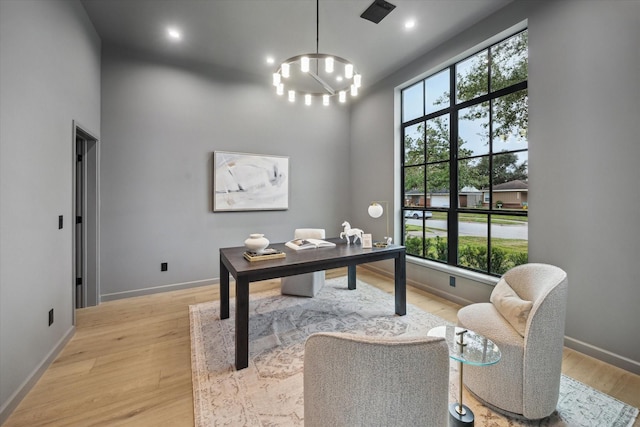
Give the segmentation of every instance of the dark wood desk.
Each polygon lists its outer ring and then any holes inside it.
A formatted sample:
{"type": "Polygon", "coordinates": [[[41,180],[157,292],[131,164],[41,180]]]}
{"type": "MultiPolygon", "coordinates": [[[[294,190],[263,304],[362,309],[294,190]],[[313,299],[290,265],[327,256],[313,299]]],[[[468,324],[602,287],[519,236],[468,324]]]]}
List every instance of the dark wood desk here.
{"type": "Polygon", "coordinates": [[[356,265],[388,259],[395,259],[395,314],[406,315],[406,252],[404,246],[393,245],[383,248],[362,249],[361,245],[347,245],[343,239],[327,239],[336,243],[336,248],[324,248],[296,251],[288,248],[283,244],[274,244],[269,246],[286,252],[286,258],[254,262],[249,262],[243,258],[245,247],[220,248],[220,313],[221,319],[229,318],[229,273],[236,279],[236,355],[235,359],[236,369],[242,369],[248,367],[249,287],[250,282],[258,281],[348,266],[348,289],[356,289],[356,265]]]}

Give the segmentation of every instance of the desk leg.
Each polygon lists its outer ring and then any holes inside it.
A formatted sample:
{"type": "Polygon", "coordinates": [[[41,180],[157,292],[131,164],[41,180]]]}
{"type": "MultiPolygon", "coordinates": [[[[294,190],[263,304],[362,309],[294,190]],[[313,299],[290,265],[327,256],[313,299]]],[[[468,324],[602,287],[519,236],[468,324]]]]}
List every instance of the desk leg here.
{"type": "Polygon", "coordinates": [[[236,278],[236,359],[236,369],[239,370],[248,367],[249,337],[248,338],[249,328],[249,282],[247,277],[236,278]]]}
{"type": "Polygon", "coordinates": [[[406,315],[406,253],[402,251],[396,259],[395,257],[395,312],[399,315],[406,315]]]}
{"type": "Polygon", "coordinates": [[[351,290],[355,290],[356,288],[356,265],[348,265],[348,289],[351,290]]]}
{"type": "Polygon", "coordinates": [[[229,318],[229,272],[226,266],[220,260],[220,318],[225,319],[229,318]]]}

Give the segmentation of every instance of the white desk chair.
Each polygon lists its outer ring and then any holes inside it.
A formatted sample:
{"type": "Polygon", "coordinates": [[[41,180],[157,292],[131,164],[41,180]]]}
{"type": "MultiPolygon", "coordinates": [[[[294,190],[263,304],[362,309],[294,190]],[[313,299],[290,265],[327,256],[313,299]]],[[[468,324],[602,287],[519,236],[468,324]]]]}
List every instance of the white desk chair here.
{"type": "MultiPolygon", "coordinates": [[[[281,280],[281,294],[291,295],[313,297],[321,290],[325,282],[325,271],[316,271],[316,272],[284,277],[281,280]]],[[[325,229],[300,228],[295,230],[294,239],[305,239],[309,238],[320,239],[325,239],[325,229]]]]}

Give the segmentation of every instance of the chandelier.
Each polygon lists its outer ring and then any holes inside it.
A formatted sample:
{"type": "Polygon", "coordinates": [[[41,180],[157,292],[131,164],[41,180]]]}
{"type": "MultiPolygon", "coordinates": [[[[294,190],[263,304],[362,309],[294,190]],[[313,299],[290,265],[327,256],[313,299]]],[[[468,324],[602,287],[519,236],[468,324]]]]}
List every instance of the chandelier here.
{"type": "Polygon", "coordinates": [[[289,102],[295,102],[297,97],[302,97],[306,105],[311,105],[313,99],[322,100],[322,104],[326,106],[330,105],[330,99],[337,95],[339,102],[344,103],[347,99],[347,95],[356,96],[361,85],[361,76],[355,67],[350,61],[338,56],[319,52],[319,0],[316,0],[316,52],[297,55],[283,61],[273,75],[273,84],[278,95],[283,96],[286,92],[289,102]]]}

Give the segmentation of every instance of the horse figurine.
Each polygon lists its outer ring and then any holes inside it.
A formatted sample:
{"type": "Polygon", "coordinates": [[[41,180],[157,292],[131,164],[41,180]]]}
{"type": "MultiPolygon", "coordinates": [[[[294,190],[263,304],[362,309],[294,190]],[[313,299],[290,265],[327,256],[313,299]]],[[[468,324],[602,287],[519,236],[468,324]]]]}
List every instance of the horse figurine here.
{"type": "Polygon", "coordinates": [[[349,222],[345,221],[342,224],[343,230],[340,234],[340,238],[346,238],[347,244],[350,245],[350,237],[354,235],[353,243],[355,244],[357,240],[362,241],[363,230],[356,228],[352,229],[349,222]]]}

